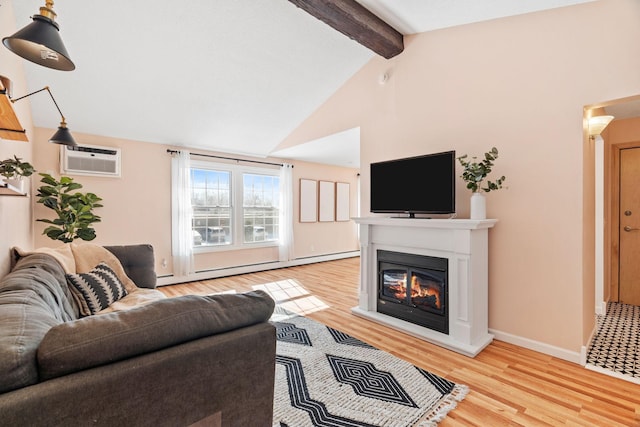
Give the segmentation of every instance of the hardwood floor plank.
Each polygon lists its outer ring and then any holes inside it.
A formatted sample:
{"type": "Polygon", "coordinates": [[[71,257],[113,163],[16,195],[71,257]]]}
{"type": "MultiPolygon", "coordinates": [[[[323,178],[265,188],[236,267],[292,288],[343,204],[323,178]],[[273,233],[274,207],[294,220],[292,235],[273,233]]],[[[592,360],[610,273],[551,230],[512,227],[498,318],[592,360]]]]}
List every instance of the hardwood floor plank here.
{"type": "Polygon", "coordinates": [[[359,257],[341,260],[162,287],[161,291],[171,297],[189,294],[203,295],[228,291],[243,292],[266,287],[291,309],[306,311],[308,317],[349,334],[411,363],[457,383],[469,386],[470,391],[466,398],[440,423],[439,427],[550,426],[640,426],[640,385],[588,370],[579,365],[496,340],[473,359],[353,315],[350,309],[358,304],[359,270],[359,257]]]}

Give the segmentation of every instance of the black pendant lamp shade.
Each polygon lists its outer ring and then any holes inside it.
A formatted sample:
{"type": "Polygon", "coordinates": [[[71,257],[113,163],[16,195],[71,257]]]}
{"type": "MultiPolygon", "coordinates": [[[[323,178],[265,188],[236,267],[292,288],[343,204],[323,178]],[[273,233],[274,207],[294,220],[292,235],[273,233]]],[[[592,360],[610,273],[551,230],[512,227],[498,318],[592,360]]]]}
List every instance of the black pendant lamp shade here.
{"type": "Polygon", "coordinates": [[[66,125],[66,122],[63,120],[54,135],[50,138],[48,142],[58,144],[70,146],[77,146],[77,144],[69,130],[66,125]]]}
{"type": "Polygon", "coordinates": [[[55,21],[56,13],[52,10],[53,4],[53,0],[47,0],[45,6],[40,8],[40,14],[32,16],[33,22],[29,24],[11,36],[3,38],[3,44],[10,50],[16,54],[34,63],[50,68],[65,71],[70,71],[75,69],[75,65],[71,60],[59,34],[59,26],[55,21]]]}

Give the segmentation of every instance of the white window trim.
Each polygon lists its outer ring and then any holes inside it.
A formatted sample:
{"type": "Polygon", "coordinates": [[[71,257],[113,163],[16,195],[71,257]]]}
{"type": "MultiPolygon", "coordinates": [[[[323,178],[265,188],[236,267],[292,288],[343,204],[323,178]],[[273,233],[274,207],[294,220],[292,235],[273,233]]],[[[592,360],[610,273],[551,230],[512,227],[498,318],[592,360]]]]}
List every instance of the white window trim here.
{"type": "Polygon", "coordinates": [[[242,221],[243,192],[242,191],[242,173],[247,173],[269,175],[280,177],[280,167],[258,167],[239,164],[232,164],[201,160],[191,160],[191,168],[216,170],[230,172],[231,174],[231,190],[232,198],[231,205],[232,217],[231,224],[233,236],[233,243],[228,245],[213,245],[193,246],[193,252],[197,254],[213,252],[219,252],[243,250],[258,248],[278,247],[280,243],[278,240],[263,242],[256,242],[244,243],[242,221]]]}

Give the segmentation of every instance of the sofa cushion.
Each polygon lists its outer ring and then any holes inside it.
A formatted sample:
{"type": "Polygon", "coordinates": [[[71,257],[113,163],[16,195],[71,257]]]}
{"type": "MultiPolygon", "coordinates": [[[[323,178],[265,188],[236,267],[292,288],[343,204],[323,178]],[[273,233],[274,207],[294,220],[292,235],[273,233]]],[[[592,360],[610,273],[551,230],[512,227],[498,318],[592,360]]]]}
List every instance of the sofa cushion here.
{"type": "Polygon", "coordinates": [[[134,309],[88,317],[58,325],[50,329],[40,344],[37,355],[40,378],[44,380],[68,374],[77,371],[118,361],[212,335],[267,321],[273,312],[274,301],[264,291],[255,291],[242,294],[226,294],[206,296],[192,295],[165,299],[134,309]]]}
{"type": "Polygon", "coordinates": [[[72,274],[67,274],[66,277],[71,289],[80,307],[80,311],[83,316],[92,315],[110,306],[113,302],[117,301],[127,295],[127,291],[124,286],[115,273],[106,263],[100,263],[90,271],[86,273],[72,274]]]}
{"type": "Polygon", "coordinates": [[[0,393],[24,387],[38,382],[38,373],[36,353],[41,341],[51,327],[77,318],[77,310],[67,287],[64,272],[58,262],[51,255],[41,254],[33,254],[19,259],[13,271],[0,280],[0,393]]]}
{"type": "Polygon", "coordinates": [[[79,311],[71,291],[68,287],[63,267],[56,258],[44,253],[33,253],[18,259],[10,274],[0,280],[0,293],[9,289],[13,290],[26,289],[35,291],[39,297],[45,301],[52,311],[55,318],[63,321],[74,320],[79,317],[79,311]]]}
{"type": "Polygon", "coordinates": [[[134,245],[108,246],[103,247],[114,254],[119,260],[127,276],[140,288],[155,288],[157,283],[157,278],[155,270],[155,260],[153,247],[149,244],[138,244],[134,245]]]}

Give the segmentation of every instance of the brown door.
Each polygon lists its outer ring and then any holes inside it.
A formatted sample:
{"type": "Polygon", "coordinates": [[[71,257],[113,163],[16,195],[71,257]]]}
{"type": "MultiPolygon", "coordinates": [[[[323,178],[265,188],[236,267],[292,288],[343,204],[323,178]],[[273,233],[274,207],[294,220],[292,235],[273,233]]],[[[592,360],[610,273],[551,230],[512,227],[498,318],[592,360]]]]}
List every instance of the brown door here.
{"type": "Polygon", "coordinates": [[[640,305],[640,148],[630,148],[620,150],[620,227],[619,232],[620,238],[619,289],[619,301],[626,304],[640,305]]]}

